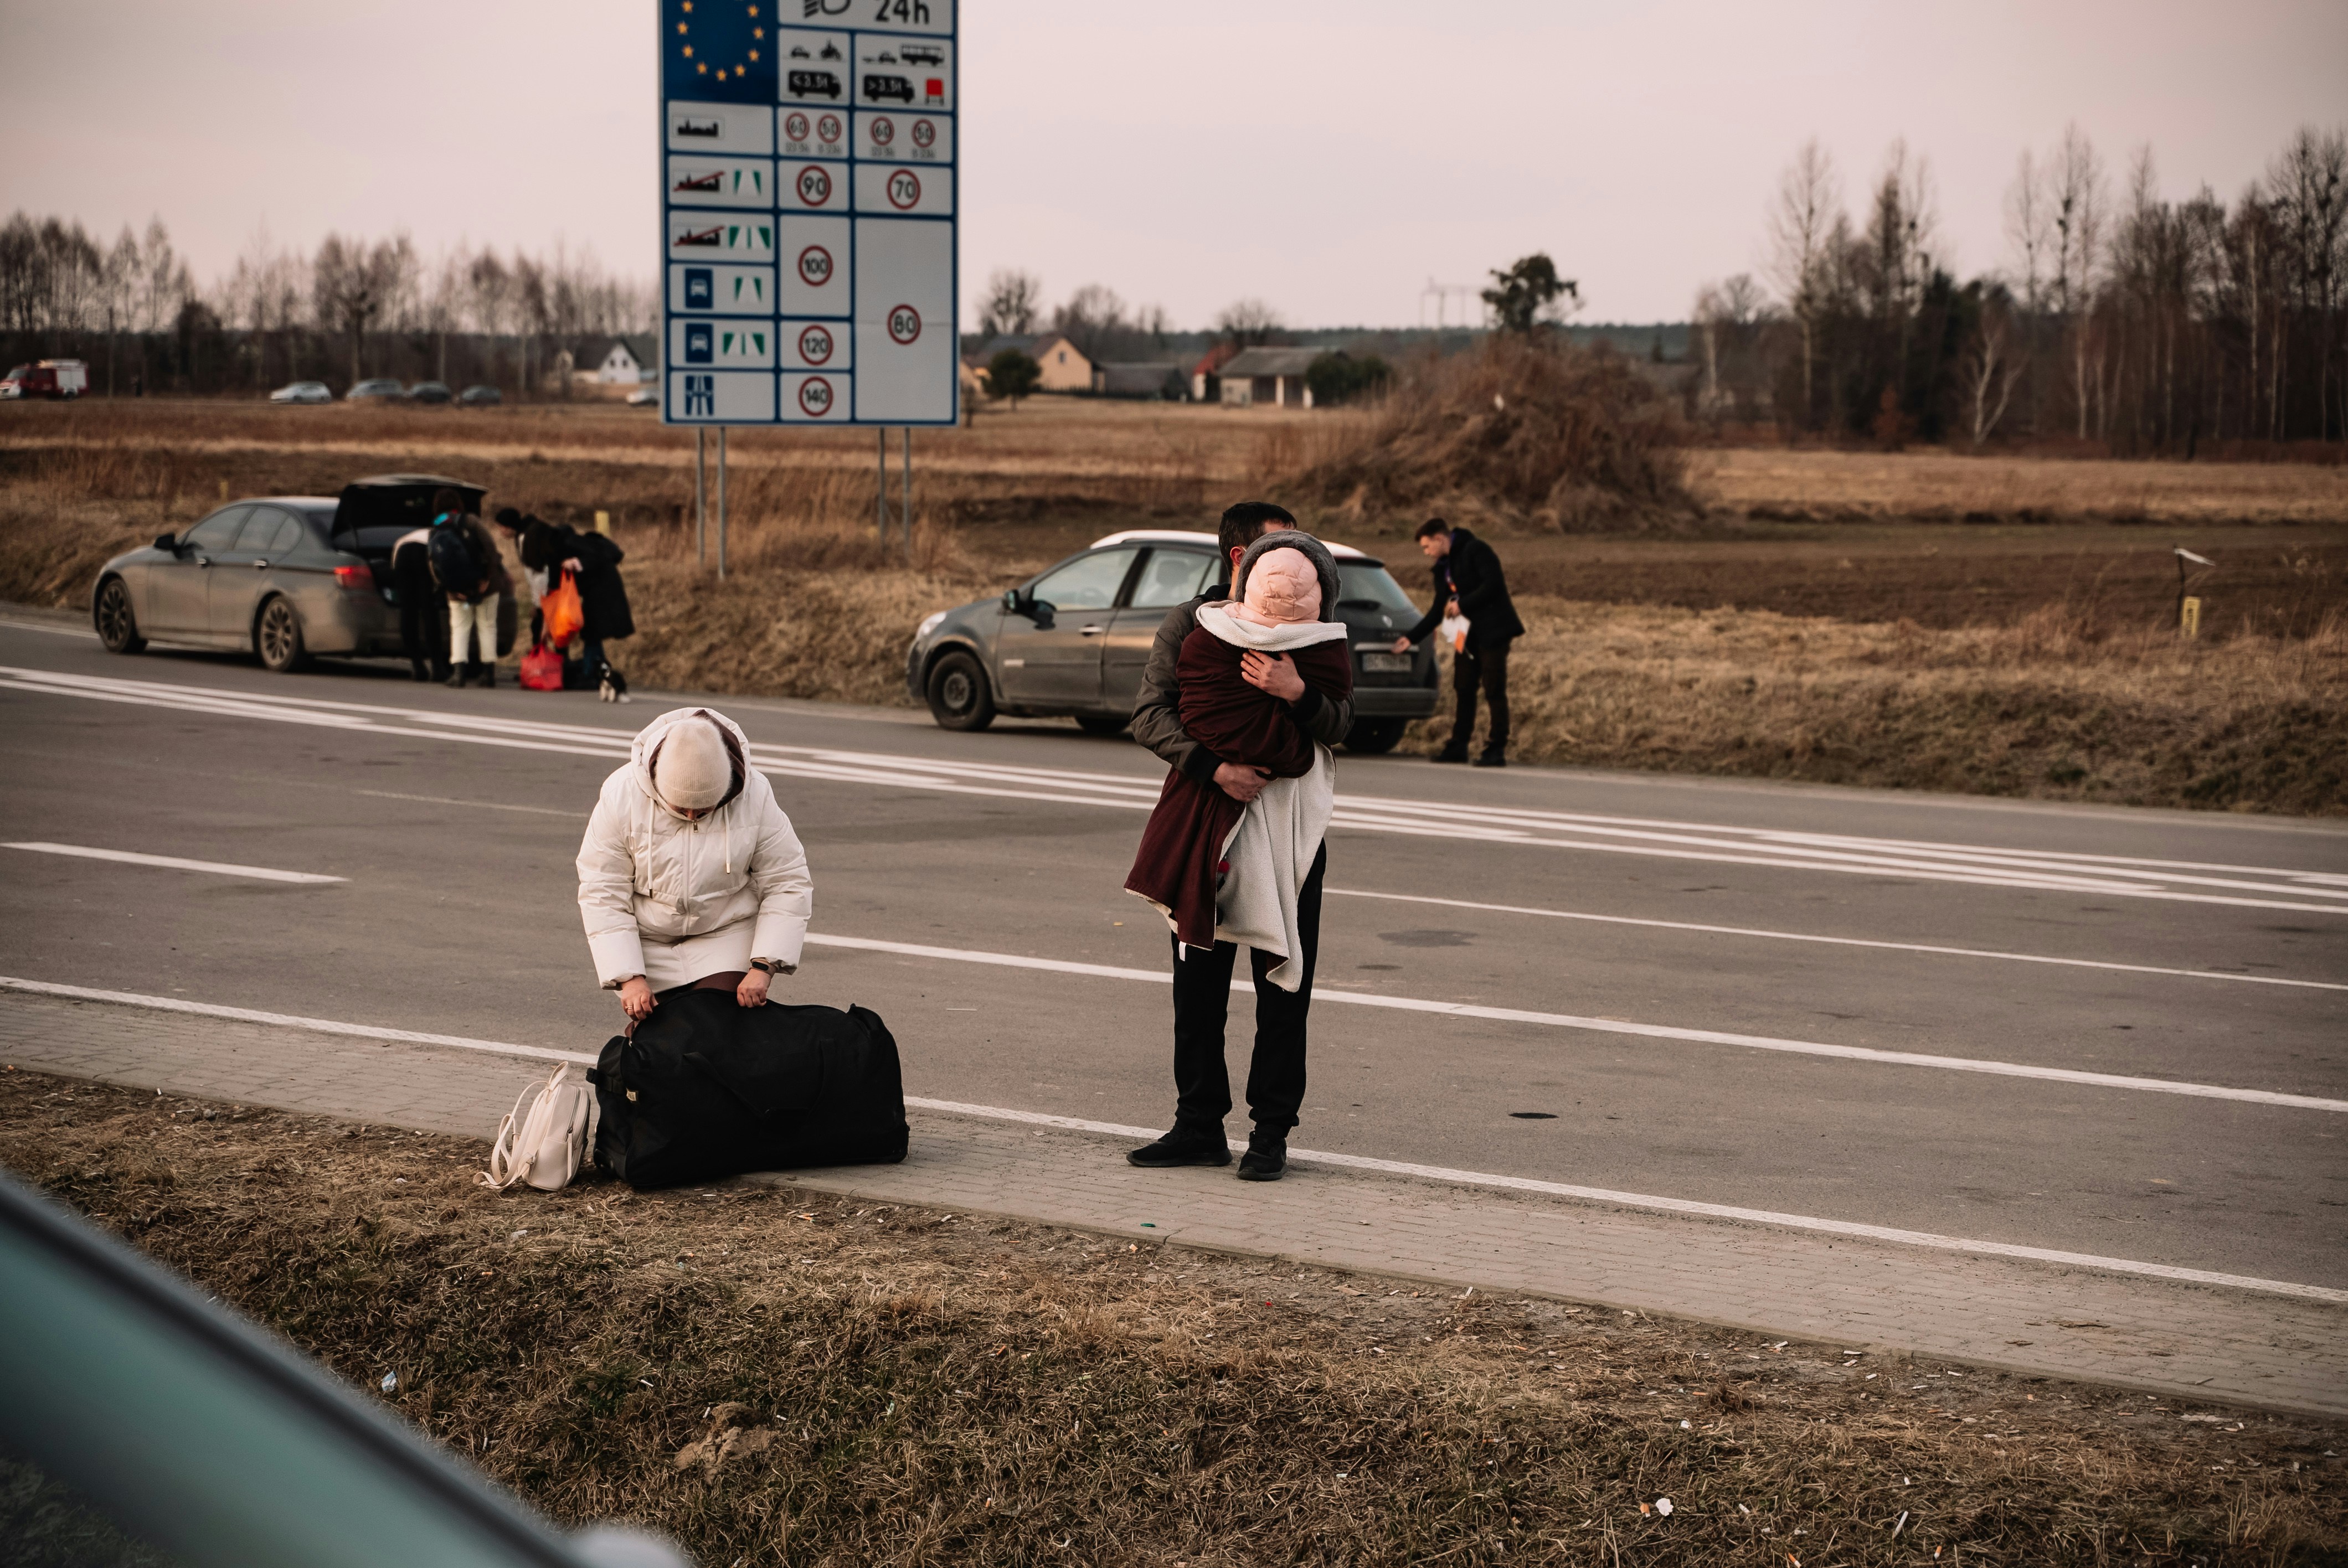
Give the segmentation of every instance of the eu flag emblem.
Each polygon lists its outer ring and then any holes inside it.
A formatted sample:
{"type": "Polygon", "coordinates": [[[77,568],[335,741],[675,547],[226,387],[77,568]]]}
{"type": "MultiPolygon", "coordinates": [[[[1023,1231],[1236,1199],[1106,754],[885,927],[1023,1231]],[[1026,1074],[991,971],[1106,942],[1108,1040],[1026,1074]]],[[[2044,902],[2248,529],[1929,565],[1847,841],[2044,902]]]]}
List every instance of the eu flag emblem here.
{"type": "Polygon", "coordinates": [[[664,54],[664,97],[669,100],[759,103],[775,102],[778,87],[770,15],[777,0],[662,0],[664,54]]]}

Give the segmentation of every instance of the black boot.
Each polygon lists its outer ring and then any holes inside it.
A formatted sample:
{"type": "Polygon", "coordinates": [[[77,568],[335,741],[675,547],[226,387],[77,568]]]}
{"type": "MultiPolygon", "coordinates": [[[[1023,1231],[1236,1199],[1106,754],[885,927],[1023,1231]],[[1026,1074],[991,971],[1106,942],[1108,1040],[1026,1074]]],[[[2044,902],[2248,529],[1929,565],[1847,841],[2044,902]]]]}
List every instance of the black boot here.
{"type": "Polygon", "coordinates": [[[1431,759],[1439,763],[1462,764],[1468,762],[1468,755],[1464,746],[1447,746],[1431,759]]]}
{"type": "Polygon", "coordinates": [[[1241,1181],[1264,1182],[1279,1180],[1284,1173],[1286,1161],[1285,1132],[1273,1131],[1258,1126],[1251,1134],[1247,1152],[1241,1156],[1237,1175],[1241,1181]]]}
{"type": "Polygon", "coordinates": [[[492,689],[496,686],[495,672],[495,663],[484,662],[478,666],[479,671],[478,682],[482,688],[492,689]]]}
{"type": "Polygon", "coordinates": [[[1497,749],[1491,749],[1483,753],[1474,759],[1473,765],[1478,767],[1506,767],[1505,753],[1497,749]]]}
{"type": "Polygon", "coordinates": [[[469,684],[469,665],[452,665],[450,671],[443,683],[451,688],[460,689],[469,684]]]}
{"type": "Polygon", "coordinates": [[[420,683],[429,682],[433,677],[425,661],[419,659],[411,661],[413,681],[420,683]]]}
{"type": "Polygon", "coordinates": [[[1128,1163],[1141,1168],[1169,1168],[1186,1166],[1219,1166],[1230,1164],[1232,1156],[1220,1129],[1190,1129],[1179,1124],[1154,1143],[1128,1153],[1128,1163]]]}

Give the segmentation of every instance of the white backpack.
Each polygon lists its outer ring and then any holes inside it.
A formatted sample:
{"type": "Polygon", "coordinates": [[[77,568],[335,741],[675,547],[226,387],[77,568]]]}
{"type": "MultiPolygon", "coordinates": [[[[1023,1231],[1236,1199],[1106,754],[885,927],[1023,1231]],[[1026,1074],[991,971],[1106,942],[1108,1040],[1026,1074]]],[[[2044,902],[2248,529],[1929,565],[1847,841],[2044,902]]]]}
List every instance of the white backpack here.
{"type": "Polygon", "coordinates": [[[520,1182],[548,1192],[561,1190],[575,1173],[584,1155],[586,1133],[592,1094],[586,1083],[568,1080],[572,1066],[566,1062],[550,1079],[526,1087],[501,1122],[491,1151],[489,1171],[478,1174],[480,1183],[500,1192],[520,1182]]]}

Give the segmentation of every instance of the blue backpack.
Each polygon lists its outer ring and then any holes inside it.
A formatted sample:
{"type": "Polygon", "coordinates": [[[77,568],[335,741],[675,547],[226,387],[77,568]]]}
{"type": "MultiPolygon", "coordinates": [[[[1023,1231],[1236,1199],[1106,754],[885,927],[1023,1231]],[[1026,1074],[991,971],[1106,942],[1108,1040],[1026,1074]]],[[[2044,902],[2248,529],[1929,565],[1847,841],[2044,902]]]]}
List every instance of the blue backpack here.
{"type": "Polygon", "coordinates": [[[435,579],[444,591],[461,595],[474,593],[485,576],[461,526],[446,514],[434,525],[427,544],[429,565],[435,579]]]}

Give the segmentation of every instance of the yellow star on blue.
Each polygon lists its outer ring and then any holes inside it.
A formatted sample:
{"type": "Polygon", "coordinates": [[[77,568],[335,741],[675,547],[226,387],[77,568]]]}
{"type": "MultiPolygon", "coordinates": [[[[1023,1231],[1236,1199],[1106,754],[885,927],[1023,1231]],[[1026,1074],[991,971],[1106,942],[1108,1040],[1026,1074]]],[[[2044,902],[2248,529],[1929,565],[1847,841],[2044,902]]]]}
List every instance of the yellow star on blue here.
{"type": "Polygon", "coordinates": [[[663,0],[664,97],[672,99],[740,102],[773,102],[776,97],[777,80],[773,51],[768,41],[774,0],[663,0]]]}

